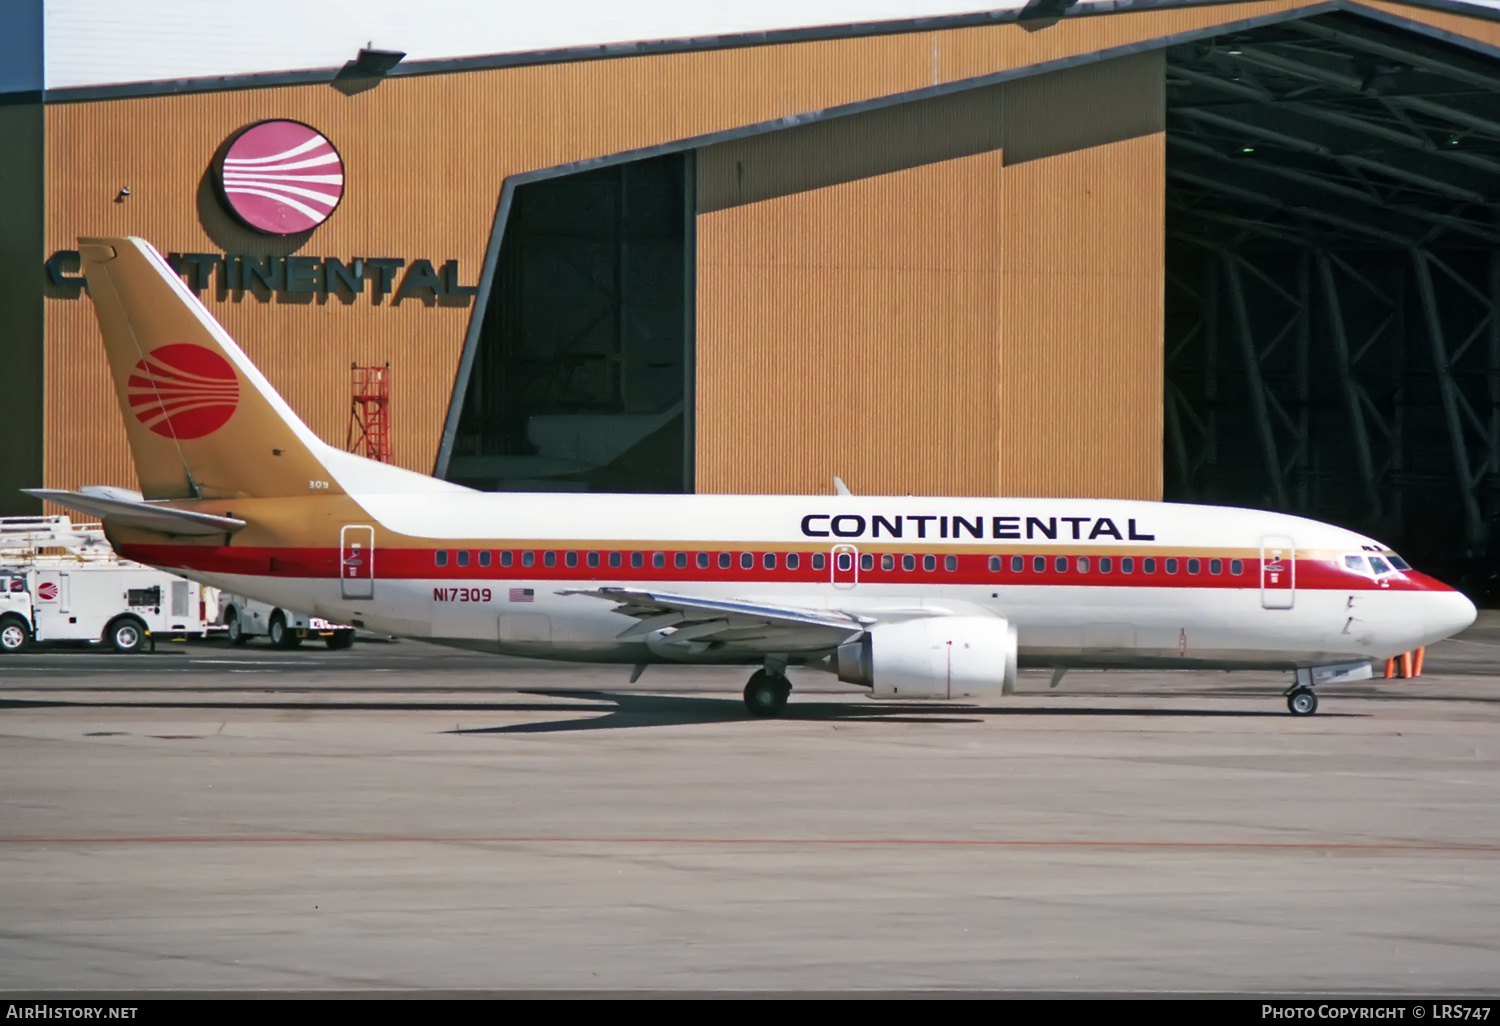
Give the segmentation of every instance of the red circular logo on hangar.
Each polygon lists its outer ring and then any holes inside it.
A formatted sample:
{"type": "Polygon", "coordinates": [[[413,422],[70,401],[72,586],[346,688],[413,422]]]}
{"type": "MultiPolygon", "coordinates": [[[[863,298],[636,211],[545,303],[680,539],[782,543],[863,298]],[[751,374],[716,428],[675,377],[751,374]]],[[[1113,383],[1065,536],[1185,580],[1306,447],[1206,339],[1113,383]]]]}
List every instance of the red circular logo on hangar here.
{"type": "Polygon", "coordinates": [[[218,353],[197,345],[178,343],[160,347],[138,361],[127,382],[127,401],[136,418],[152,432],[164,437],[187,440],[205,437],[223,426],[235,412],[239,397],[239,383],[233,367],[218,353]]]}
{"type": "Polygon", "coordinates": [[[58,584],[49,581],[39,584],[37,592],[38,598],[43,601],[53,601],[57,599],[59,592],[58,584]]]}
{"type": "Polygon", "coordinates": [[[293,235],[311,230],[326,221],[340,203],[345,185],[341,156],[326,137],[307,125],[288,120],[268,120],[251,125],[233,138],[215,170],[220,193],[228,210],[243,224],[259,232],[276,235],[293,235]]]}

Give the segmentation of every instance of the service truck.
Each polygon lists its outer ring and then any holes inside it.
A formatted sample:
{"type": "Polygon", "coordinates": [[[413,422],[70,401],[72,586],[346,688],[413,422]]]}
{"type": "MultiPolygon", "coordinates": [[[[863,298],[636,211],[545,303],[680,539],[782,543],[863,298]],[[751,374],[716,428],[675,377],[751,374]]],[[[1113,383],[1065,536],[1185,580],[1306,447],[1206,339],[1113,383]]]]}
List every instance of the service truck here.
{"type": "Polygon", "coordinates": [[[116,556],[97,525],[73,525],[67,516],[0,518],[0,653],[19,652],[33,642],[78,641],[106,644],[120,652],[137,652],[148,646],[153,636],[200,637],[209,632],[217,614],[216,592],[193,581],[116,556]]]}
{"type": "Polygon", "coordinates": [[[322,638],[329,649],[347,649],[354,643],[355,627],[263,603],[242,595],[225,592],[220,595],[221,622],[226,628],[232,644],[243,645],[253,637],[265,635],[278,650],[296,648],[305,640],[322,638]]]}

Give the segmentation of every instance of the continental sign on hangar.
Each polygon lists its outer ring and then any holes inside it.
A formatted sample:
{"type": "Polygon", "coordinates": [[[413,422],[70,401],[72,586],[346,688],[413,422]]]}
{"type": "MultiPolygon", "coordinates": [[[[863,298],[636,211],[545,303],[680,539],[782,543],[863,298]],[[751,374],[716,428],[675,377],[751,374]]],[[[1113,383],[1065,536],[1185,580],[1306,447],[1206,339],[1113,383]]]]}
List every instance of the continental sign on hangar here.
{"type": "MultiPolygon", "coordinates": [[[[1500,26],[1486,9],[1442,2],[1032,3],[976,12],[954,2],[868,3],[766,2],[750,15],[643,1],[626,13],[586,0],[529,10],[462,1],[414,22],[403,3],[365,1],[357,19],[283,0],[256,6],[255,19],[297,31],[245,31],[240,12],[216,22],[169,0],[134,6],[127,22],[100,0],[61,4],[11,4],[5,121],[5,297],[8,377],[2,505],[24,511],[16,487],[135,484],[95,325],[72,259],[78,235],[133,233],[159,247],[316,433],[337,444],[347,437],[350,365],[390,365],[394,461],[485,488],[752,492],[825,492],[835,474],[859,492],[1162,497],[1164,299],[1169,180],[1219,183],[1201,202],[1231,221],[1247,142],[1284,137],[1288,160],[1336,156],[1338,120],[1381,75],[1458,72],[1475,103],[1490,104],[1500,26]],[[1176,147],[1176,120],[1204,129],[1176,147]]],[[[1270,165],[1282,188],[1316,173],[1270,165]]]]}

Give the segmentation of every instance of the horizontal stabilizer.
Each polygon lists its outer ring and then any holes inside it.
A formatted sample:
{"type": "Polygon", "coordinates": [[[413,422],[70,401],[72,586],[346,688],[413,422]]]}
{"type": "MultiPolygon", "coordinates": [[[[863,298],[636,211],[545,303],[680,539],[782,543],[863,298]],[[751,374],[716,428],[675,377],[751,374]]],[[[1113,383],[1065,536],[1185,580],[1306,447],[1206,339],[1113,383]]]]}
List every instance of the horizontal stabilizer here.
{"type": "Polygon", "coordinates": [[[246,526],[245,521],[232,517],[181,510],[153,502],[116,495],[91,494],[57,489],[22,489],[28,494],[78,512],[104,520],[109,524],[132,527],[172,535],[204,536],[236,532],[246,526]]]}

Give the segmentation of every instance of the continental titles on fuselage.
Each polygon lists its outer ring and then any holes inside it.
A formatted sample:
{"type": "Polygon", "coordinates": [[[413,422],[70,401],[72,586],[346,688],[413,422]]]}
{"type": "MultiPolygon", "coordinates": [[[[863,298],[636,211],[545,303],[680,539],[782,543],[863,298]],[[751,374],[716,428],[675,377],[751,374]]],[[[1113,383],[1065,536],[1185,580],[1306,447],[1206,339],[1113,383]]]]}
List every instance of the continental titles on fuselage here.
{"type": "Polygon", "coordinates": [[[1074,540],[1155,541],[1156,535],[1140,531],[1135,518],[1126,518],[1123,532],[1111,517],[1065,516],[1061,517],[1011,516],[910,515],[808,514],[801,518],[801,533],[808,537],[919,539],[1074,540]]]}

